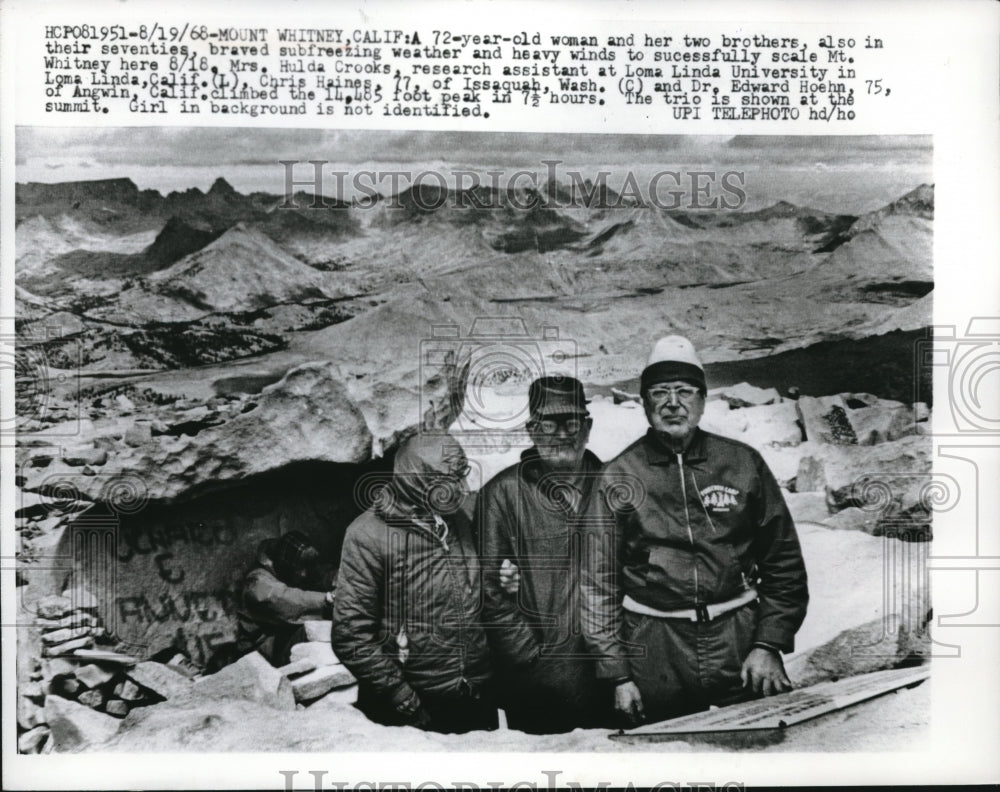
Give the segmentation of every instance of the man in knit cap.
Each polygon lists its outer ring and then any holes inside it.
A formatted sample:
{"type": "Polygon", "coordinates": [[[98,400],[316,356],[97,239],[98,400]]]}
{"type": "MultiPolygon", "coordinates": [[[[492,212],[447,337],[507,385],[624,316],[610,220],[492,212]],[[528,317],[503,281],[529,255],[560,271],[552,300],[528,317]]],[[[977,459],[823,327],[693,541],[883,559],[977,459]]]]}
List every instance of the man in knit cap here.
{"type": "Polygon", "coordinates": [[[806,573],[794,525],[775,480],[759,453],[745,444],[699,430],[707,393],[704,369],[689,339],[671,335],[656,342],[639,384],[650,430],[606,466],[591,505],[582,582],[583,636],[597,660],[597,676],[615,684],[615,708],[629,724],[660,720],[760,695],[770,695],[791,689],[780,654],[791,651],[808,602],[806,573]]]}

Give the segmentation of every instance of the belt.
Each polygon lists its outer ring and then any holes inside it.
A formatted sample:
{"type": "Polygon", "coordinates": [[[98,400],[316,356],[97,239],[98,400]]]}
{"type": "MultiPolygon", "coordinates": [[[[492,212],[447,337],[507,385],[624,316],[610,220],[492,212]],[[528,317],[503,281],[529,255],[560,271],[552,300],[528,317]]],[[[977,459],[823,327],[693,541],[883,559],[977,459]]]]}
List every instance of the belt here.
{"type": "Polygon", "coordinates": [[[718,603],[697,605],[694,608],[664,611],[644,605],[625,595],[622,604],[623,608],[631,612],[658,618],[666,618],[683,619],[702,623],[709,622],[725,614],[740,608],[756,600],[757,596],[757,590],[750,588],[731,600],[718,603]]]}

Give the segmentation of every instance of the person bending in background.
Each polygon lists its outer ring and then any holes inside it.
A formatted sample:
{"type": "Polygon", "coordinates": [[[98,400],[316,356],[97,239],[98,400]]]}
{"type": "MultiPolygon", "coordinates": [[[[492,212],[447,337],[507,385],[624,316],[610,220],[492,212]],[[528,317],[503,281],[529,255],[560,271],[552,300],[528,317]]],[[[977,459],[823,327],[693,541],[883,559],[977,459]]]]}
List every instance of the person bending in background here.
{"type": "Polygon", "coordinates": [[[294,531],[277,538],[264,539],[258,546],[256,565],[246,578],[241,589],[237,612],[238,617],[236,650],[239,656],[258,650],[273,666],[287,665],[292,646],[305,640],[304,620],[330,619],[334,594],[334,569],[322,563],[317,549],[303,533],[294,531]]]}

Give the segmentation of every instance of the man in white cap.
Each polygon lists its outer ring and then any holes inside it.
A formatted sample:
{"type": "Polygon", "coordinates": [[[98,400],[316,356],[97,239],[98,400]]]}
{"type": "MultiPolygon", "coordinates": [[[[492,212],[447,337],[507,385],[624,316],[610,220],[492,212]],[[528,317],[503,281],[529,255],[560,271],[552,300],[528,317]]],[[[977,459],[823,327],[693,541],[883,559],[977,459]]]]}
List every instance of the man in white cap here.
{"type": "Polygon", "coordinates": [[[667,336],[655,344],[639,385],[650,430],[606,466],[591,504],[582,580],[583,630],[588,646],[596,656],[598,676],[615,684],[615,707],[627,722],[656,721],[760,695],[770,695],[791,689],[780,655],[791,650],[808,604],[806,573],[794,524],[775,480],[758,452],[746,445],[698,429],[707,394],[704,369],[690,341],[680,336],[667,336]]]}

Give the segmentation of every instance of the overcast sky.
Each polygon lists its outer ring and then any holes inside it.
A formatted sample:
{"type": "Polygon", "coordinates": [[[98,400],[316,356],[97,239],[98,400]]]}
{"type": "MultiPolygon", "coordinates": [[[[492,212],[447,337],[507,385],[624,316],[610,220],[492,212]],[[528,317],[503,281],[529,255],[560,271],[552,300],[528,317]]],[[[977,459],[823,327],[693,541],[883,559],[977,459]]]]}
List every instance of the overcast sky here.
{"type": "Polygon", "coordinates": [[[783,199],[829,209],[862,210],[876,208],[924,182],[932,182],[932,144],[930,136],[756,136],[656,135],[392,131],[353,131],[308,129],[115,127],[102,129],[19,127],[16,134],[16,181],[58,182],[119,177],[130,177],[138,186],[166,192],[194,187],[206,189],[221,175],[242,192],[257,190],[280,193],[285,172],[278,160],[326,160],[330,169],[400,164],[480,168],[517,166],[542,169],[541,160],[559,159],[569,168],[593,169],[607,168],[620,176],[626,169],[638,171],[698,167],[737,168],[754,172],[758,189],[751,198],[753,205],[783,199]]]}
{"type": "Polygon", "coordinates": [[[480,164],[526,164],[554,156],[583,163],[604,162],[615,163],[646,162],[697,154],[735,160],[753,151],[779,162],[820,160],[830,164],[867,158],[882,158],[888,153],[899,157],[925,155],[931,150],[928,137],[900,136],[839,137],[825,136],[715,136],[483,133],[403,131],[354,131],[303,129],[197,128],[21,128],[16,137],[18,164],[26,164],[28,160],[77,158],[94,164],[115,165],[240,165],[272,163],[277,159],[325,159],[347,163],[372,161],[419,162],[445,159],[480,164]]]}

